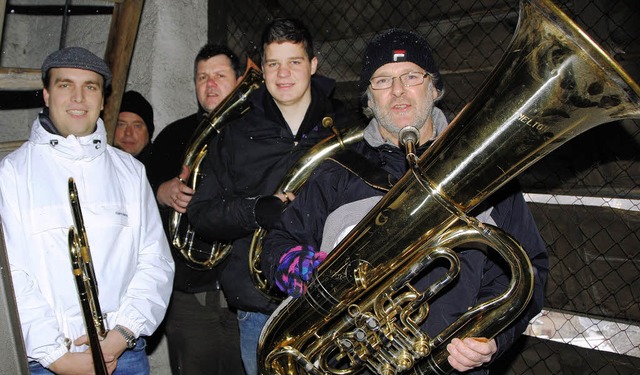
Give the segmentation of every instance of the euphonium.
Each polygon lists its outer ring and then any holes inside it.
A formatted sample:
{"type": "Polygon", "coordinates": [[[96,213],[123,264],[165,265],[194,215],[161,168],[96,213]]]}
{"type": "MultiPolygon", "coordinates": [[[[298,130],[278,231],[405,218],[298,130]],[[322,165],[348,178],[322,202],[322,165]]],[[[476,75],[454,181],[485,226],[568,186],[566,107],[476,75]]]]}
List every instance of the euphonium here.
{"type": "MultiPolygon", "coordinates": [[[[249,95],[259,87],[262,81],[261,71],[251,59],[247,59],[247,67],[241,81],[231,93],[210,113],[199,124],[190,142],[184,157],[182,165],[186,165],[190,170],[189,178],[185,183],[195,191],[200,181],[200,165],[207,152],[207,146],[213,135],[221,131],[223,127],[231,121],[239,117],[249,109],[249,95]]],[[[196,234],[188,222],[182,222],[182,214],[174,210],[169,225],[170,236],[173,246],[177,248],[190,267],[201,270],[210,269],[223,260],[229,254],[232,244],[220,242],[214,242],[209,249],[199,249],[194,246],[194,241],[196,234]]]]}
{"type": "Polygon", "coordinates": [[[71,255],[72,269],[76,283],[87,333],[95,371],[96,375],[109,375],[103,356],[100,341],[106,337],[107,333],[104,316],[101,310],[98,298],[97,282],[94,270],[86,232],[76,186],[73,178],[69,178],[68,183],[69,198],[73,216],[74,225],[69,228],[68,237],[69,250],[71,255]]]}
{"type": "MultiPolygon", "coordinates": [[[[333,125],[333,119],[330,117],[324,117],[322,124],[325,128],[331,128],[334,134],[328,137],[315,145],[292,166],[288,171],[277,188],[275,193],[281,193],[290,192],[295,194],[307,180],[313,171],[319,164],[339,151],[344,149],[350,145],[363,139],[363,127],[354,127],[347,130],[345,134],[341,134],[333,125]]],[[[273,289],[262,273],[260,261],[262,250],[262,243],[267,233],[266,229],[260,228],[254,232],[249,252],[249,260],[250,274],[254,283],[258,289],[269,298],[276,300],[281,299],[281,293],[273,289]]]]}
{"type": "Polygon", "coordinates": [[[570,139],[602,123],[640,116],[640,88],[625,71],[549,0],[530,0],[521,2],[518,27],[507,52],[472,100],[410,170],[328,256],[310,282],[305,297],[284,301],[262,331],[259,346],[261,373],[354,374],[366,369],[379,374],[411,373],[420,374],[446,374],[452,370],[447,360],[446,344],[454,337],[494,337],[516,319],[530,298],[533,275],[530,263],[525,253],[511,237],[466,215],[499,188],[544,156],[570,139]],[[470,241],[483,242],[505,259],[511,274],[510,284],[504,294],[472,308],[435,337],[429,337],[419,328],[429,312],[429,300],[458,273],[454,247],[470,241]],[[437,283],[423,291],[415,290],[411,283],[413,277],[430,265],[435,257],[451,263],[450,271],[437,283]]]}

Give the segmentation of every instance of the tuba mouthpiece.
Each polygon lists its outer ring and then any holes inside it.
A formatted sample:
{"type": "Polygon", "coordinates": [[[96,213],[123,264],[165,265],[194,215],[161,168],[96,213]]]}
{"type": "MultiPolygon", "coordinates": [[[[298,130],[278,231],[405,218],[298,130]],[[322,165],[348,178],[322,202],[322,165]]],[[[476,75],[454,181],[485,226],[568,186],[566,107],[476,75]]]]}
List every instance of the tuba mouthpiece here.
{"type": "Polygon", "coordinates": [[[419,139],[419,130],[412,126],[408,126],[401,129],[398,133],[398,138],[401,145],[405,148],[407,159],[410,164],[417,159],[416,154],[415,154],[419,139]]]}

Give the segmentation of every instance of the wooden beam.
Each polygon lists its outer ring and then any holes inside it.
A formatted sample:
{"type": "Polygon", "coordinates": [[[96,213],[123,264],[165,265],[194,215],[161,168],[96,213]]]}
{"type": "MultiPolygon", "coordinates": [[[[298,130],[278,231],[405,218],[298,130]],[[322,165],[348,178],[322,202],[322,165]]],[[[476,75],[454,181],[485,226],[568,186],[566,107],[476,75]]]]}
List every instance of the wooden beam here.
{"type": "Polygon", "coordinates": [[[112,88],[111,94],[106,101],[103,116],[108,137],[108,143],[112,143],[115,127],[122,98],[126,84],[130,65],[142,11],[144,0],[126,0],[115,5],[111,21],[110,29],[105,56],[105,60],[112,70],[113,77],[111,86],[112,88]]]}
{"type": "Polygon", "coordinates": [[[0,48],[2,45],[2,43],[1,43],[3,35],[3,25],[5,16],[6,8],[6,0],[0,0],[0,48]]]}
{"type": "Polygon", "coordinates": [[[0,153],[6,153],[14,151],[27,141],[28,140],[17,140],[19,141],[14,141],[0,142],[0,153]]]}
{"type": "Polygon", "coordinates": [[[41,73],[41,69],[23,68],[10,68],[0,67],[0,90],[13,91],[21,91],[38,90],[43,88],[41,73]]]}

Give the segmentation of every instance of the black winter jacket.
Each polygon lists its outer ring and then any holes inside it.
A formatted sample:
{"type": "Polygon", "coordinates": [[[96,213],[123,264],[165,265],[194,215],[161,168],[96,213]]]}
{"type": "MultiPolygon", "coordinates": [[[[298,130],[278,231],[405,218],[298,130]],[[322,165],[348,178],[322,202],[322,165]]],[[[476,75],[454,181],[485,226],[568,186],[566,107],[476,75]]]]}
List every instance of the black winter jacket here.
{"type": "MultiPolygon", "coordinates": [[[[205,117],[206,113],[201,108],[198,112],[171,123],[160,132],[153,143],[148,165],[148,174],[151,185],[155,194],[160,184],[178,176],[181,172],[186,150],[190,144],[191,139],[201,120],[205,117]]],[[[175,264],[175,273],[173,289],[179,291],[187,293],[194,293],[219,289],[219,267],[210,270],[196,270],[188,266],[185,260],[179,252],[171,243],[169,236],[169,223],[174,210],[169,207],[159,207],[163,224],[170,246],[175,264]]],[[[212,245],[196,239],[197,245],[207,249],[212,245]]]]}
{"type": "MultiPolygon", "coordinates": [[[[354,221],[353,212],[361,218],[373,204],[369,198],[384,195],[382,191],[376,190],[342,167],[330,161],[326,161],[316,169],[308,181],[282,215],[283,228],[270,231],[264,241],[262,257],[262,268],[271,284],[275,281],[274,276],[280,258],[288,249],[301,244],[320,249],[328,216],[337,209],[347,204],[351,204],[336,222],[354,221]],[[358,202],[367,202],[367,207],[362,210],[358,208],[358,202]]],[[[531,302],[518,320],[495,338],[499,348],[495,358],[505,351],[525,329],[528,323],[543,307],[543,292],[548,272],[548,261],[545,245],[522,195],[515,184],[511,184],[497,192],[471,213],[484,221],[496,225],[516,238],[529,255],[535,270],[535,287],[531,302]]],[[[457,252],[461,260],[461,271],[457,279],[448,290],[431,303],[431,311],[422,327],[432,337],[443,330],[470,307],[504,292],[508,279],[502,268],[482,251],[471,249],[467,249],[457,252]]],[[[354,145],[355,150],[395,177],[400,178],[407,170],[406,159],[403,151],[394,146],[382,143],[380,133],[376,129],[376,147],[370,146],[371,138],[365,134],[365,140],[354,145]]],[[[442,266],[420,277],[415,285],[420,291],[429,286],[443,274],[442,266]]],[[[418,148],[421,155],[430,144],[418,148]]],[[[484,373],[485,369],[481,368],[469,373],[484,373]]],[[[371,123],[366,132],[372,132],[371,123]]],[[[334,244],[330,243],[328,248],[332,249],[334,244]]]]}
{"type": "Polygon", "coordinates": [[[322,127],[321,122],[325,116],[332,116],[338,129],[350,126],[355,118],[347,113],[340,102],[329,98],[335,82],[323,77],[313,76],[311,83],[312,101],[298,132],[294,137],[273,99],[263,86],[252,96],[252,108],[241,118],[229,124],[212,142],[202,166],[205,176],[188,207],[188,216],[197,233],[207,239],[233,241],[233,250],[222,266],[222,285],[229,304],[241,310],[271,313],[278,304],[264,297],[255,287],[250,277],[249,270],[248,252],[254,231],[260,227],[270,230],[280,225],[280,215],[284,205],[272,195],[287,171],[309,148],[333,133],[322,127]]]}

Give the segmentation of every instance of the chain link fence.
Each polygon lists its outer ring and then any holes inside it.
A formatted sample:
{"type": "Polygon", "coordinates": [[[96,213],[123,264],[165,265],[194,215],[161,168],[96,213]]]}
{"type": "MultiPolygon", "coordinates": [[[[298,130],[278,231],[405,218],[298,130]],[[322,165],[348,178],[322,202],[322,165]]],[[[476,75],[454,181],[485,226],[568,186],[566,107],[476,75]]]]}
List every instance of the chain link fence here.
{"type": "MultiPolygon", "coordinates": [[[[637,186],[640,181],[640,121],[625,120],[600,126],[577,137],[543,159],[519,178],[549,251],[551,269],[546,291],[545,310],[530,326],[526,334],[494,367],[496,373],[531,374],[631,374],[640,372],[640,191],[637,186]]],[[[470,100],[505,52],[517,25],[519,4],[513,0],[405,1],[356,0],[296,1],[292,0],[222,0],[215,3],[217,16],[209,22],[220,32],[211,38],[228,44],[236,51],[259,62],[259,32],[275,17],[297,17],[308,26],[315,38],[315,48],[319,61],[318,73],[338,80],[336,95],[355,109],[359,103],[357,88],[362,53],[367,42],[376,32],[392,27],[400,27],[420,32],[429,40],[443,76],[446,93],[439,105],[451,120],[470,100]]],[[[555,3],[580,26],[638,81],[640,81],[640,3],[636,0],[559,0],[555,3]]]]}

